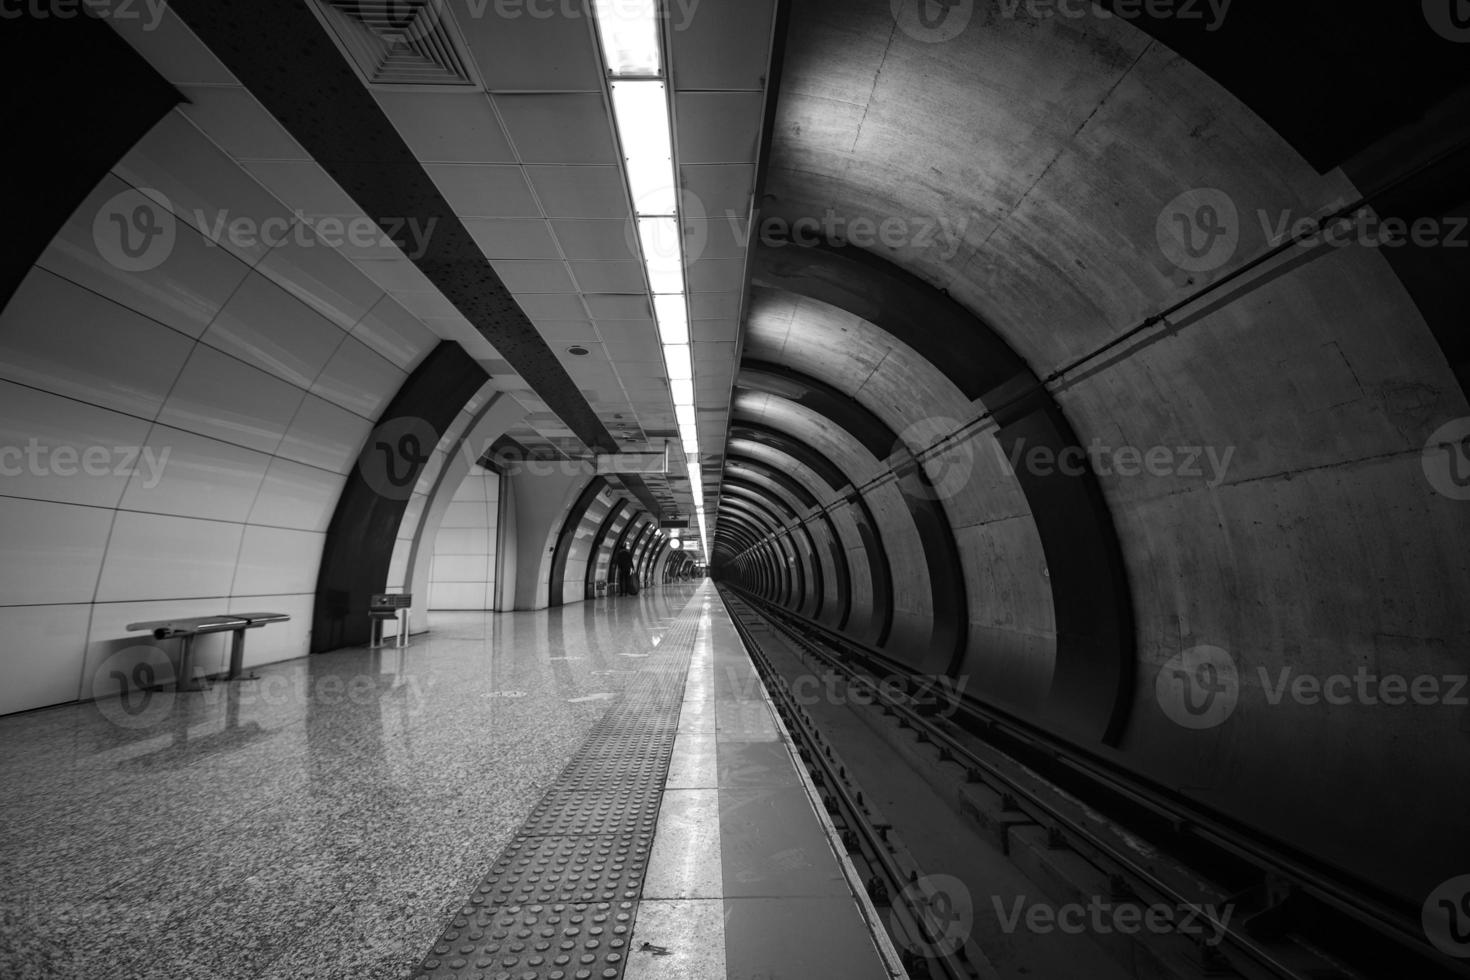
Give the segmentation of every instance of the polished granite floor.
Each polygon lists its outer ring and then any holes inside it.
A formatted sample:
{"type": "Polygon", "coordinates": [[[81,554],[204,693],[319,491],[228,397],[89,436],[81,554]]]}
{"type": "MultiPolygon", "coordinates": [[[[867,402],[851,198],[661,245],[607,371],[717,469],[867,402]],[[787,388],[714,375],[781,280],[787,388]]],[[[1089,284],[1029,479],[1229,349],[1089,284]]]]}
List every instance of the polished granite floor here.
{"type": "Polygon", "coordinates": [[[694,586],[667,586],[638,596],[525,614],[435,614],[432,632],[405,651],[346,651],[259,669],[257,682],[157,700],[135,716],[113,702],[56,708],[0,720],[0,977],[10,978],[400,978],[408,975],[443,925],[694,594],[694,586]]]}

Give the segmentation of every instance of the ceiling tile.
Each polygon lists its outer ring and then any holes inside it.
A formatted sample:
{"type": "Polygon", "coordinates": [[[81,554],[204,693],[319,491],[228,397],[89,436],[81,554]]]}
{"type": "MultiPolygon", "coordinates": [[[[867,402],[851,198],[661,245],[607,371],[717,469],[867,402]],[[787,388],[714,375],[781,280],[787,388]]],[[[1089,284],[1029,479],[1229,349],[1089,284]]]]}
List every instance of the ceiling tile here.
{"type": "Polygon", "coordinates": [[[320,165],[312,161],[248,161],[240,164],[273,194],[290,207],[299,209],[309,215],[358,215],[362,210],[357,204],[320,165]]]}
{"type": "Polygon", "coordinates": [[[554,293],[575,293],[576,289],[565,263],[560,261],[512,261],[498,260],[491,263],[495,270],[510,291],[515,294],[554,293]]]}
{"type": "Polygon", "coordinates": [[[756,163],[758,139],[762,131],[765,98],[762,92],[677,92],[675,99],[678,127],[679,160],[684,164],[756,163]]]}
{"type": "Polygon", "coordinates": [[[736,345],[732,343],[703,343],[694,345],[694,360],[697,370],[702,365],[706,366],[711,365],[728,366],[734,363],[736,345]]]}
{"type": "Polygon", "coordinates": [[[610,295],[606,294],[588,294],[583,297],[593,320],[605,320],[651,319],[652,313],[647,296],[610,295]]]}
{"type": "Polygon", "coordinates": [[[690,303],[693,320],[739,318],[742,293],[699,293],[690,295],[690,303]]]}
{"type": "Polygon", "coordinates": [[[536,320],[534,325],[548,342],[577,343],[599,342],[597,333],[590,322],[585,320],[576,321],[536,320]]]}
{"type": "Polygon", "coordinates": [[[431,291],[398,291],[391,294],[409,312],[421,318],[463,318],[457,308],[437,290],[431,291]]]}
{"type": "Polygon", "coordinates": [[[744,259],[751,239],[751,223],[747,215],[721,216],[704,219],[686,217],[684,221],[685,251],[689,262],[696,263],[705,259],[744,259]]]}
{"type": "Polygon", "coordinates": [[[403,291],[431,291],[434,287],[428,278],[409,259],[400,257],[396,259],[376,258],[358,258],[354,260],[359,270],[384,289],[390,292],[403,291]]]}
{"type": "Polygon", "coordinates": [[[643,268],[640,264],[632,262],[573,262],[572,271],[582,291],[600,293],[646,293],[648,287],[643,268]]]}
{"type": "Polygon", "coordinates": [[[175,86],[204,84],[225,85],[239,84],[237,79],[193,32],[176,12],[165,4],[159,4],[148,17],[127,18],[116,16],[109,17],[109,25],[131,45],[162,75],[175,86]]]}
{"type": "Polygon", "coordinates": [[[458,93],[437,91],[429,92],[387,91],[374,86],[373,94],[400,134],[421,161],[428,163],[516,163],[515,156],[487,97],[480,91],[458,93]]]}
{"type": "Polygon", "coordinates": [[[516,298],[522,309],[532,321],[547,320],[569,321],[585,320],[589,315],[579,295],[569,293],[565,294],[529,294],[516,298]]]}
{"type": "Polygon", "coordinates": [[[703,258],[689,266],[687,272],[689,290],[693,293],[718,292],[742,292],[745,284],[744,261],[737,259],[721,259],[703,258]]]}
{"type": "Polygon", "coordinates": [[[601,93],[544,94],[500,95],[494,99],[522,163],[602,164],[616,165],[619,160],[609,113],[601,93]]]}
{"type": "Polygon", "coordinates": [[[630,215],[626,189],[621,172],[618,167],[586,166],[571,167],[557,166],[527,166],[526,171],[549,217],[627,219],[630,215]]]}
{"type": "Polygon", "coordinates": [[[739,336],[739,322],[733,318],[726,319],[707,319],[691,321],[691,329],[696,348],[703,343],[735,343],[739,336]]]}
{"type": "Polygon", "coordinates": [[[554,220],[551,224],[567,258],[574,261],[640,261],[641,257],[638,251],[636,230],[631,220],[626,218],[620,220],[554,220]]]}
{"type": "Polygon", "coordinates": [[[686,194],[695,196],[708,219],[725,220],[733,216],[742,217],[749,214],[755,179],[755,167],[751,165],[704,164],[680,166],[686,194]]]}
{"type": "Polygon", "coordinates": [[[581,4],[575,4],[574,16],[567,16],[568,5],[548,3],[484,2],[456,8],[455,17],[487,88],[493,91],[601,91],[602,82],[600,63],[589,20],[583,14],[581,4]]]}
{"type": "Polygon", "coordinates": [[[426,164],[424,168],[434,180],[440,191],[457,214],[462,217],[538,217],[540,213],[520,167],[459,164],[426,164]]]}
{"type": "Polygon", "coordinates": [[[619,320],[606,319],[597,321],[597,330],[607,344],[620,348],[624,348],[643,343],[658,345],[658,335],[656,325],[651,319],[635,320],[619,320]]]}
{"type": "Polygon", "coordinates": [[[560,254],[546,222],[539,219],[515,219],[465,218],[463,224],[489,259],[558,259],[560,254]]]}
{"type": "Polygon", "coordinates": [[[181,90],[189,101],[180,105],[180,111],[209,135],[219,146],[236,159],[310,160],[311,156],[263,106],[245,88],[236,86],[188,87],[181,90]]]}
{"type": "Polygon", "coordinates": [[[740,0],[728,3],[676,4],[671,12],[671,65],[677,88],[707,90],[761,88],[769,69],[775,0],[740,0]]]}

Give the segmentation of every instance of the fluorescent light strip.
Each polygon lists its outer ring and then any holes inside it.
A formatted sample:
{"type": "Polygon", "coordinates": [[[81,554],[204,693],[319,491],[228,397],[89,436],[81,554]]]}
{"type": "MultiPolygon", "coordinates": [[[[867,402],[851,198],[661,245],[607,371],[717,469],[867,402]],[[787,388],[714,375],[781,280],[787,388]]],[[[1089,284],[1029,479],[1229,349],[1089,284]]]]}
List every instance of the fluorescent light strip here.
{"type": "Polygon", "coordinates": [[[655,295],[654,300],[654,307],[662,342],[666,345],[686,345],[690,343],[687,309],[684,294],[674,295],[655,295]]]}
{"type": "Polygon", "coordinates": [[[594,0],[597,27],[606,65],[614,79],[610,85],[613,110],[625,161],[644,259],[693,494],[692,503],[700,530],[702,556],[708,561],[708,543],[696,412],[682,233],[676,175],[673,162],[672,130],[661,48],[658,0],[594,0]]]}
{"type": "Polygon", "coordinates": [[[595,0],[596,18],[605,59],[610,73],[617,77],[636,76],[654,76],[662,74],[657,0],[595,0]]]}
{"type": "Polygon", "coordinates": [[[693,381],[692,363],[690,359],[690,347],[686,345],[664,345],[665,361],[670,381],[693,381]]]}
{"type": "Polygon", "coordinates": [[[664,82],[637,80],[611,82],[612,102],[625,157],[635,210],[639,216],[677,216],[676,182],[674,178],[671,127],[664,82]]]}

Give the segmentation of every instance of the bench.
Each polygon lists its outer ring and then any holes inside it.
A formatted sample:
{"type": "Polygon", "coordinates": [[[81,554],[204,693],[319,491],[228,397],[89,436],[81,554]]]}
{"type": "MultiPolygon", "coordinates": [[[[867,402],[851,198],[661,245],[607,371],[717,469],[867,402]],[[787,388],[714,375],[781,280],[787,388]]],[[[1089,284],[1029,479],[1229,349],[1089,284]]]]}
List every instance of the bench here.
{"type": "Polygon", "coordinates": [[[192,649],[195,636],[225,632],[233,632],[229,671],[225,679],[230,681],[239,679],[243,669],[246,630],[264,627],[271,623],[290,621],[289,615],[270,612],[184,618],[131,624],[125,628],[131,632],[149,632],[155,640],[180,639],[180,658],[176,691],[201,691],[205,685],[192,674],[192,649]]]}

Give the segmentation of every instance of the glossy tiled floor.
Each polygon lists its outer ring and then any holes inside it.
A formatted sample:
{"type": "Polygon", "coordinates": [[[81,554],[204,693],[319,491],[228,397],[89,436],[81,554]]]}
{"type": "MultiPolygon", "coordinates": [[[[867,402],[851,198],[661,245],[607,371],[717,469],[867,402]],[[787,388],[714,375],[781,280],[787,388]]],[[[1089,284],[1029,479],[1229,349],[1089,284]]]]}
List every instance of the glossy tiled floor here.
{"type": "Polygon", "coordinates": [[[433,632],[406,651],[347,651],[260,669],[261,680],[190,695],[160,696],[134,716],[117,702],[52,709],[0,721],[0,977],[400,978],[408,975],[444,924],[694,593],[694,586],[671,586],[628,598],[519,615],[443,614],[432,617],[433,632]]]}

